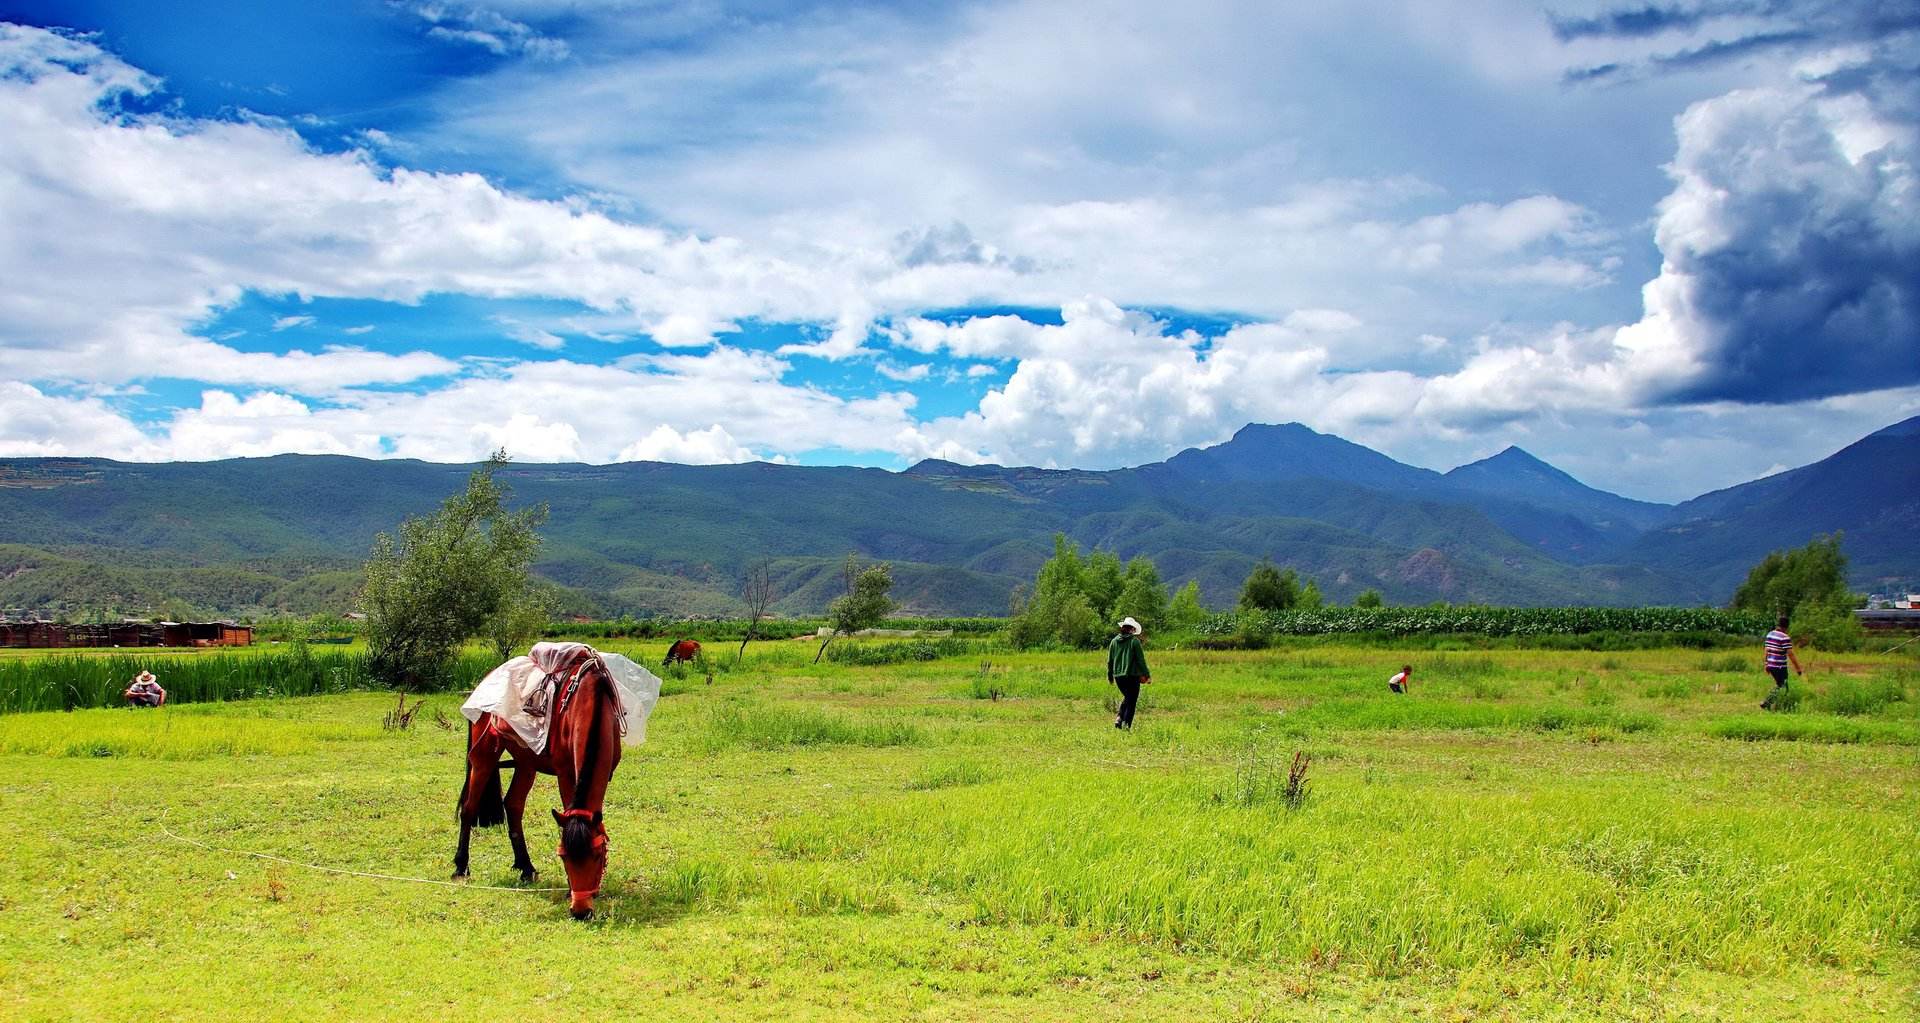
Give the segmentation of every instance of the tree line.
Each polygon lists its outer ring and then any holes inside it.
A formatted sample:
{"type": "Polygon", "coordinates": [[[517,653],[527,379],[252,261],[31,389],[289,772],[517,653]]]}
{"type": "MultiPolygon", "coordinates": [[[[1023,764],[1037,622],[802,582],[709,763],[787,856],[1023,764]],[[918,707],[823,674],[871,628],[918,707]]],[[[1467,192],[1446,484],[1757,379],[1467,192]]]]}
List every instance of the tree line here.
{"type": "MultiPolygon", "coordinates": [[[[509,489],[497,478],[510,459],[498,450],[470,475],[465,488],[429,514],[405,519],[396,532],[375,537],[360,598],[372,674],[391,686],[429,688],[439,683],[465,643],[480,637],[504,660],[544,633],[551,623],[557,590],[531,575],[541,544],[538,530],[549,514],[545,505],[508,510],[509,489]]],[[[1038,569],[1033,583],[1014,591],[1006,633],[1009,644],[1021,648],[1046,645],[1090,647],[1110,636],[1118,619],[1132,617],[1150,634],[1194,632],[1211,617],[1193,580],[1171,593],[1153,561],[1097,548],[1085,553],[1064,534],[1055,534],[1052,554],[1038,569]]],[[[1851,611],[1861,603],[1845,584],[1846,558],[1837,535],[1819,537],[1801,549],[1772,552],[1750,572],[1731,600],[1732,609],[1793,616],[1794,632],[1832,650],[1857,643],[1861,630],[1851,611]]],[[[842,595],[829,605],[817,663],[835,638],[877,626],[895,610],[891,565],[848,555],[842,567],[842,595]]],[[[1318,610],[1327,603],[1317,581],[1263,559],[1252,567],[1240,590],[1236,609],[1251,628],[1272,622],[1274,613],[1318,610]]],[[[765,561],[748,569],[740,593],[749,621],[736,657],[742,657],[776,597],[765,561]]],[[[1382,608],[1382,594],[1372,588],[1357,595],[1355,608],[1382,608]]]]}

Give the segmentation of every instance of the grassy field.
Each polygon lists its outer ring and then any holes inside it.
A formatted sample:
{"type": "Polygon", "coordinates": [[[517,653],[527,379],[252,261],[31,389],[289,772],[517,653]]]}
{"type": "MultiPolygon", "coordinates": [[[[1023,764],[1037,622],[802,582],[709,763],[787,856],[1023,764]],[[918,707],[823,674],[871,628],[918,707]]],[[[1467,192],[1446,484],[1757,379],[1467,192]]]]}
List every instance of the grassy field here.
{"type": "MultiPolygon", "coordinates": [[[[584,925],[567,919],[562,896],[347,877],[195,847],[166,835],[352,870],[444,879],[453,847],[463,735],[433,721],[456,716],[457,697],[435,696],[408,732],[381,728],[392,697],[366,693],[167,707],[0,715],[0,812],[8,864],[0,883],[0,1019],[480,1018],[1478,1020],[1878,1020],[1920,1015],[1920,668],[1912,657],[1821,656],[1794,711],[1763,715],[1756,655],[1693,651],[1417,652],[1413,695],[1386,693],[1395,652],[1330,645],[1255,653],[1159,652],[1135,732],[1116,733],[1098,655],[988,653],[890,666],[810,665],[812,644],[756,644],[744,670],[671,677],[644,746],[629,752],[608,798],[612,860],[599,916],[584,925]],[[1312,756],[1305,802],[1290,810],[1281,790],[1294,752],[1312,756]]],[[[562,884],[543,780],[528,820],[542,885],[562,884]]],[[[504,833],[476,835],[474,885],[512,884],[504,833]]],[[[661,643],[607,645],[657,663],[661,643]]]]}

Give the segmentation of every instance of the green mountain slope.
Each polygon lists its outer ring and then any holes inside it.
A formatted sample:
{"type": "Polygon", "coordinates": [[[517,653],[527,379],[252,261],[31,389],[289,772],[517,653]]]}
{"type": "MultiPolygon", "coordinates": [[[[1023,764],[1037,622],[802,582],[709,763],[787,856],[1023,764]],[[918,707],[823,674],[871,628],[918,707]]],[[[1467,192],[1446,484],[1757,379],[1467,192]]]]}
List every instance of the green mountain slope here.
{"type": "Polygon", "coordinates": [[[1801,546],[1816,535],[1842,530],[1854,583],[1863,589],[1920,581],[1920,416],[1882,429],[1819,462],[1702,496],[1676,506],[1669,520],[1641,537],[1622,554],[1625,562],[1676,569],[1698,576],[1724,598],[1733,592],[1750,568],[1770,550],[1801,546]]]}
{"type": "MultiPolygon", "coordinates": [[[[1254,559],[1271,557],[1314,577],[1336,601],[1375,587],[1395,602],[1472,601],[1518,604],[1695,603],[1725,598],[1727,572],[1739,573],[1769,547],[1804,542],[1803,529],[1847,528],[1857,564],[1879,571],[1909,571],[1917,564],[1912,496],[1914,432],[1884,431],[1848,450],[1846,464],[1810,467],[1680,506],[1672,523],[1642,537],[1638,526],[1663,509],[1596,491],[1517,450],[1442,476],[1297,425],[1246,428],[1228,443],[1137,468],[1097,472],[923,462],[906,471],[772,465],[514,465],[504,473],[518,503],[547,502],[551,511],[539,574],[571,591],[577,606],[603,613],[732,613],[740,576],[756,561],[770,561],[785,612],[815,612],[836,594],[839,561],[848,550],[893,562],[902,604],[922,613],[1001,613],[1014,586],[1031,579],[1058,531],[1082,543],[1155,559],[1169,583],[1199,580],[1205,600],[1228,605],[1254,559]],[[1760,525],[1733,516],[1771,508],[1773,518],[1760,525]]],[[[202,463],[132,464],[93,459],[0,459],[0,568],[0,606],[151,606],[171,598],[225,611],[344,608],[372,537],[456,491],[473,467],[331,456],[283,456],[202,463]]]]}

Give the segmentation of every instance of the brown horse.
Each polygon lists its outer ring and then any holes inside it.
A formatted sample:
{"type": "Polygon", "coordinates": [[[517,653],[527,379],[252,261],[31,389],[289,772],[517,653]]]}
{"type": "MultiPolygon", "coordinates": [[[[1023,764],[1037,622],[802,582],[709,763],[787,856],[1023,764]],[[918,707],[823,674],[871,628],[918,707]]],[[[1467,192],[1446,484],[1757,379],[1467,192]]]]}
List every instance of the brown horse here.
{"type": "Polygon", "coordinates": [[[691,639],[681,639],[670,645],[662,666],[670,666],[677,662],[693,662],[701,653],[701,644],[691,639]]]}
{"type": "Polygon", "coordinates": [[[524,882],[532,882],[537,872],[525,846],[523,810],[538,773],[554,774],[565,809],[552,811],[562,836],[558,851],[568,878],[571,914],[578,920],[590,917],[607,863],[607,838],[602,813],[606,790],[621,757],[620,719],[615,686],[600,659],[588,650],[549,675],[557,687],[546,752],[534,753],[505,721],[489,713],[469,726],[467,772],[459,800],[460,840],[454,860],[456,880],[468,876],[471,829],[507,823],[517,868],[524,882]],[[514,776],[503,797],[500,776],[501,759],[512,756],[514,776]]]}

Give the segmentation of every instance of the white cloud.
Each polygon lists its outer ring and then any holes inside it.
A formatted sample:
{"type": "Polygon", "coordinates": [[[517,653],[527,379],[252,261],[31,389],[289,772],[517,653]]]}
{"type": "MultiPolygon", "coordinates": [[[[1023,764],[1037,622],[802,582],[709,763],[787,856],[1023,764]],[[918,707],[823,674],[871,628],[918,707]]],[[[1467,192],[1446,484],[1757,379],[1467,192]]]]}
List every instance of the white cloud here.
{"type": "Polygon", "coordinates": [[[260,456],[289,452],[376,456],[380,453],[379,436],[336,430],[300,401],[284,394],[264,392],[242,399],[229,392],[214,390],[203,392],[199,408],[178,410],[168,425],[164,442],[152,446],[164,448],[168,460],[203,460],[260,456]]]}
{"type": "Polygon", "coordinates": [[[703,344],[744,316],[779,321],[838,319],[850,333],[866,316],[852,279],[753,254],[740,244],[625,223],[573,203],[526,199],[500,190],[476,175],[382,170],[359,153],[316,154],[295,134],[260,118],[229,123],[114,110],[115,94],[151,92],[154,82],[88,43],[36,29],[0,25],[0,171],[16,184],[0,192],[0,215],[10,226],[0,244],[1,373],[41,379],[125,380],[182,367],[197,380],[305,387],[299,376],[315,371],[331,386],[447,371],[448,362],[433,356],[359,353],[282,356],[238,352],[192,336],[188,329],[248,291],[415,301],[432,292],[573,299],[600,311],[628,315],[666,344],[703,344]]]}
{"type": "Polygon", "coordinates": [[[549,351],[558,350],[565,346],[565,339],[541,327],[508,318],[496,318],[495,322],[503,328],[509,338],[534,347],[549,351]]]}
{"type": "Polygon", "coordinates": [[[690,430],[684,434],[670,426],[661,425],[645,436],[626,446],[615,456],[615,461],[655,461],[688,464],[716,464],[745,462],[759,460],[754,453],[736,442],[724,428],[716,424],[702,430],[690,430]]]}
{"type": "Polygon", "coordinates": [[[141,431],[98,397],[73,398],[47,394],[26,383],[0,380],[0,457],[95,456],[104,455],[135,459],[154,459],[159,449],[141,431]]]}
{"type": "Polygon", "coordinates": [[[352,336],[357,336],[372,332],[377,328],[373,325],[359,325],[350,327],[343,328],[342,333],[352,336]]]}
{"type": "Polygon", "coordinates": [[[298,327],[309,326],[316,322],[316,317],[309,315],[291,315],[277,318],[272,324],[271,329],[276,332],[298,327]]]}
{"type": "Polygon", "coordinates": [[[570,422],[545,420],[540,414],[515,411],[503,423],[477,422],[470,427],[470,434],[488,449],[506,449],[514,458],[535,462],[564,462],[581,460],[582,447],[580,434],[570,422]]]}
{"type": "Polygon", "coordinates": [[[429,24],[428,37],[448,42],[477,46],[500,56],[521,55],[537,61],[560,61],[568,58],[571,50],[565,41],[541,33],[528,25],[487,9],[436,2],[395,3],[429,24]]]}
{"type": "Polygon", "coordinates": [[[1676,123],[1680,149],[1670,169],[1676,188],[1662,203],[1655,236],[1663,255],[1662,273],[1643,288],[1644,315],[1619,333],[1618,343],[1644,394],[1651,400],[1780,402],[1920,382],[1920,131],[1911,79],[1898,95],[1834,92],[1814,86],[1739,91],[1693,105],[1676,123]]]}
{"type": "Polygon", "coordinates": [[[930,375],[932,367],[926,363],[907,365],[901,365],[884,361],[875,366],[876,372],[889,379],[901,382],[910,382],[924,380],[930,375]]]}

